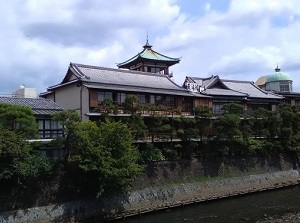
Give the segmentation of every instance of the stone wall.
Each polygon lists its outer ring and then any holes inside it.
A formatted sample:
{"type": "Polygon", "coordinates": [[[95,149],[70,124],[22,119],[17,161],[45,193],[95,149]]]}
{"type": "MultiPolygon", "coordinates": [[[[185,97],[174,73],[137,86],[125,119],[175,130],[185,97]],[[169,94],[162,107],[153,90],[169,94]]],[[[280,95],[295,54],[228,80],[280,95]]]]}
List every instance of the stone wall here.
{"type": "Polygon", "coordinates": [[[245,193],[274,188],[287,185],[299,183],[299,172],[295,168],[295,162],[289,155],[274,155],[266,157],[247,158],[239,157],[227,159],[223,158],[197,159],[176,161],[168,162],[152,163],[147,166],[145,174],[135,181],[133,192],[129,194],[115,197],[105,198],[98,200],[83,200],[52,205],[24,209],[10,212],[0,213],[0,223],[37,222],[71,222],[76,220],[94,216],[109,216],[116,217],[124,215],[138,214],[149,211],[195,202],[245,193]]]}
{"type": "Polygon", "coordinates": [[[220,176],[227,177],[231,177],[254,174],[269,173],[294,169],[296,168],[295,162],[291,156],[287,154],[275,154],[270,156],[254,157],[244,157],[222,158],[218,157],[206,159],[197,159],[173,161],[166,161],[149,163],[146,167],[146,173],[134,182],[134,189],[140,189],[163,186],[163,185],[181,182],[189,182],[194,181],[195,178],[220,177],[220,176]]]}
{"type": "Polygon", "coordinates": [[[99,200],[81,201],[33,208],[5,213],[0,213],[0,223],[9,223],[40,222],[44,223],[57,222],[73,222],[77,220],[89,218],[95,216],[110,217],[114,218],[133,215],[156,210],[197,202],[252,192],[276,188],[283,186],[298,184],[300,183],[299,172],[295,170],[284,171],[240,177],[203,182],[199,182],[184,184],[162,188],[151,188],[133,192],[127,195],[108,198],[103,198],[99,200]]]}

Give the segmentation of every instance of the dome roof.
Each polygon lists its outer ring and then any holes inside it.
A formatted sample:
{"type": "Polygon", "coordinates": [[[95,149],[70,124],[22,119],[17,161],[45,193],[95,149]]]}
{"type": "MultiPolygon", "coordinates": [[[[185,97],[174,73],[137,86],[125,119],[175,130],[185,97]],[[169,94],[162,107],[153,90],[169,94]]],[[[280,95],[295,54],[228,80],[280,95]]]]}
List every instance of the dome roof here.
{"type": "Polygon", "coordinates": [[[292,80],[290,76],[286,73],[280,71],[280,70],[277,65],[275,72],[275,73],[269,75],[266,80],[266,83],[272,82],[283,81],[290,81],[292,80]]]}

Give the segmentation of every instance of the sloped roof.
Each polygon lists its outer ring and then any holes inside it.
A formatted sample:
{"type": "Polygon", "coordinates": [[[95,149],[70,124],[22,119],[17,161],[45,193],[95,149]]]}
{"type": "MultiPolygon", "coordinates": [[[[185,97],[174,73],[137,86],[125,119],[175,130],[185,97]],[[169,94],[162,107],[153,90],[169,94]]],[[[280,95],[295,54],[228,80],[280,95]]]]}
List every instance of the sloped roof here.
{"type": "Polygon", "coordinates": [[[8,97],[0,97],[0,103],[4,103],[17,105],[29,107],[33,110],[33,113],[37,115],[49,115],[61,110],[63,109],[57,104],[53,101],[49,99],[39,98],[28,98],[8,97]]]}
{"type": "MultiPolygon", "coordinates": [[[[109,89],[122,90],[127,91],[150,92],[156,93],[173,94],[181,95],[192,96],[188,90],[178,85],[170,79],[167,75],[145,72],[125,70],[86,65],[81,64],[71,63],[67,74],[63,82],[59,85],[51,86],[48,90],[67,84],[68,80],[66,78],[68,74],[70,78],[70,71],[76,76],[78,80],[82,81],[87,86],[96,88],[109,89]]],[[[73,84],[74,80],[71,81],[73,84]]]]}
{"type": "Polygon", "coordinates": [[[212,76],[207,78],[193,77],[186,77],[186,81],[190,83],[195,83],[204,89],[200,92],[202,93],[211,95],[215,95],[238,96],[246,96],[250,98],[255,98],[278,99],[282,99],[282,96],[274,94],[275,93],[268,92],[261,89],[252,82],[248,81],[228,80],[220,79],[219,76],[212,76]],[[214,85],[219,82],[223,88],[215,88],[214,85]]]}
{"type": "Polygon", "coordinates": [[[223,96],[221,95],[227,96],[231,96],[244,97],[248,96],[247,94],[239,92],[229,89],[222,89],[216,88],[212,88],[210,89],[206,89],[201,92],[201,93],[211,95],[216,95],[221,96],[219,95],[223,96]]]}
{"type": "Polygon", "coordinates": [[[152,51],[152,46],[147,42],[144,46],[144,47],[143,51],[142,51],[133,57],[124,62],[116,64],[120,68],[126,68],[130,67],[130,64],[135,61],[139,59],[139,58],[148,60],[157,61],[161,61],[169,63],[171,65],[178,63],[180,60],[180,58],[173,58],[159,53],[153,50],[152,51]]]}
{"type": "Polygon", "coordinates": [[[191,83],[196,83],[197,85],[202,87],[206,89],[212,87],[215,83],[220,82],[220,84],[225,88],[223,89],[227,89],[227,86],[226,86],[221,82],[219,77],[218,75],[214,76],[213,75],[210,77],[205,78],[195,77],[186,77],[186,81],[187,79],[190,83],[193,82],[191,83]]]}
{"type": "Polygon", "coordinates": [[[279,95],[274,94],[263,90],[261,89],[252,82],[248,81],[244,81],[228,80],[222,80],[223,83],[229,88],[236,91],[242,92],[249,95],[248,96],[248,97],[253,98],[261,98],[276,99],[280,99],[283,98],[279,95]]]}

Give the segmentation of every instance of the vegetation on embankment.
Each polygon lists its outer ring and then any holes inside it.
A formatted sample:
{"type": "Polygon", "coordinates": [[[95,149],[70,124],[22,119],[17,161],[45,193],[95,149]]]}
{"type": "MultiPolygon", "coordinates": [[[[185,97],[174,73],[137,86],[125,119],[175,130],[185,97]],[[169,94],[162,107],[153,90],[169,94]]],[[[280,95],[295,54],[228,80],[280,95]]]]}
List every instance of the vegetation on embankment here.
{"type": "MultiPolygon", "coordinates": [[[[194,158],[201,160],[202,170],[199,165],[195,170],[195,177],[190,171],[180,175],[172,182],[188,182],[193,179],[209,179],[213,177],[225,177],[227,169],[220,170],[220,166],[237,157],[244,159],[248,157],[267,157],[271,154],[287,154],[293,157],[291,162],[296,166],[298,160],[296,155],[299,150],[300,140],[299,128],[300,124],[299,115],[293,107],[286,105],[280,105],[277,111],[268,111],[260,108],[251,116],[245,116],[241,105],[233,104],[228,104],[223,107],[224,113],[217,118],[213,120],[211,109],[205,105],[195,108],[195,118],[166,116],[154,114],[150,116],[151,122],[147,123],[139,112],[138,102],[135,97],[127,97],[125,107],[130,116],[116,120],[112,120],[108,113],[117,112],[113,104],[106,103],[107,112],[103,116],[103,120],[99,122],[83,122],[75,111],[63,111],[56,114],[53,118],[64,125],[65,136],[52,142],[52,146],[61,148],[64,152],[63,159],[53,159],[40,156],[38,152],[39,145],[30,144],[25,140],[37,133],[37,127],[31,110],[24,107],[1,104],[0,131],[0,157],[1,161],[0,172],[0,178],[1,200],[8,200],[0,206],[0,210],[9,210],[53,203],[57,203],[86,198],[98,198],[102,196],[129,192],[131,184],[143,186],[157,186],[157,182],[168,185],[170,181],[155,177],[149,169],[153,163],[170,160],[187,160],[191,162],[194,158]],[[153,142],[138,145],[131,142],[145,137],[149,133],[153,142]],[[160,134],[159,142],[154,142],[154,134],[160,134]],[[211,165],[215,158],[220,158],[215,167],[211,165]],[[181,137],[181,141],[174,141],[175,134],[181,137]]],[[[239,171],[250,173],[245,169],[238,167],[239,171]]],[[[272,162],[263,164],[273,166],[272,162]]],[[[181,113],[177,110],[173,110],[177,114],[181,113]]],[[[151,107],[151,111],[158,109],[151,107]]],[[[279,166],[276,170],[281,170],[279,166]]]]}

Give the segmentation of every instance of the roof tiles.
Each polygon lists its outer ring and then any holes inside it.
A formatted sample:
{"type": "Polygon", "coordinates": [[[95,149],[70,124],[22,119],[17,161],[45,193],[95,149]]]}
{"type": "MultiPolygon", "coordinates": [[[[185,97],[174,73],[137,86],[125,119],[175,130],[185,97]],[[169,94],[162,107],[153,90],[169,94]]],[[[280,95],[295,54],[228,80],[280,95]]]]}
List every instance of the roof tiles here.
{"type": "Polygon", "coordinates": [[[32,109],[34,114],[38,114],[41,115],[41,114],[45,115],[49,115],[61,110],[63,109],[57,104],[53,101],[49,99],[39,98],[27,98],[7,97],[0,97],[0,103],[4,103],[17,105],[29,107],[32,109]]]}

